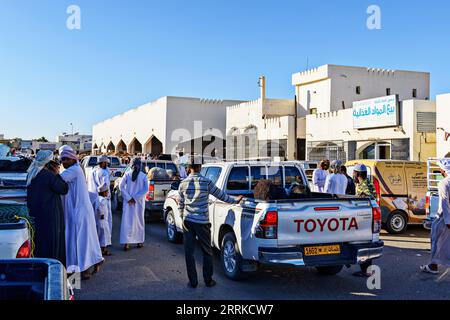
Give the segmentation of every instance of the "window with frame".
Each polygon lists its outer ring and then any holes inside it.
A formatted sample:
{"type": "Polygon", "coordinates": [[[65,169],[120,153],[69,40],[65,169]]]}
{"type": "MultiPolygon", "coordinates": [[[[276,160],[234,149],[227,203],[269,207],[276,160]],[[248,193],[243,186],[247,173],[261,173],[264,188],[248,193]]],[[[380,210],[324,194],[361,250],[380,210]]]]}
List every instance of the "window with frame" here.
{"type": "Polygon", "coordinates": [[[285,188],[289,188],[293,185],[291,184],[297,183],[301,185],[305,185],[304,180],[303,182],[302,176],[298,168],[297,168],[293,166],[286,166],[285,169],[285,188]]]}
{"type": "Polygon", "coordinates": [[[222,171],[223,170],[219,167],[209,167],[206,172],[204,176],[210,180],[215,184],[216,184],[219,178],[222,171]]]}
{"type": "Polygon", "coordinates": [[[356,94],[359,95],[361,94],[361,88],[362,87],[358,86],[356,88],[356,94]]]}
{"type": "Polygon", "coordinates": [[[254,190],[259,181],[264,180],[267,178],[266,173],[267,171],[265,166],[252,166],[251,169],[251,175],[252,179],[251,184],[251,189],[254,190]]]}
{"type": "Polygon", "coordinates": [[[233,191],[237,190],[244,191],[248,191],[250,187],[249,174],[249,168],[247,167],[234,167],[231,171],[228,178],[227,186],[227,190],[233,191]]]}

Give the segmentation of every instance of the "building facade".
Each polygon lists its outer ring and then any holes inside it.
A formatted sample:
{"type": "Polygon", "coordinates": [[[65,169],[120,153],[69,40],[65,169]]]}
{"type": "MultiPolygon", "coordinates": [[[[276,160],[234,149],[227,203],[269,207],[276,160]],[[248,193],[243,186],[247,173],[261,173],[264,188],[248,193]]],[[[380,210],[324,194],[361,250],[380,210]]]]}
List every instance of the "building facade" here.
{"type": "Polygon", "coordinates": [[[297,142],[305,135],[306,159],[317,161],[326,158],[331,160],[376,159],[423,160],[435,155],[436,139],[436,104],[429,100],[430,90],[430,74],[423,72],[402,71],[330,65],[294,74],[292,80],[296,92],[298,121],[300,129],[297,133],[297,142]],[[305,122],[300,122],[303,115],[305,122]]]}
{"type": "Polygon", "coordinates": [[[450,94],[444,94],[442,95],[438,95],[436,100],[437,110],[437,130],[436,134],[437,144],[437,157],[446,157],[450,158],[450,94]]]}
{"type": "Polygon", "coordinates": [[[188,153],[193,152],[200,153],[205,152],[217,156],[222,156],[224,152],[226,132],[226,107],[243,102],[238,100],[220,100],[178,97],[163,97],[157,100],[126,112],[122,114],[94,125],[93,130],[93,153],[125,153],[133,155],[138,154],[151,154],[155,155],[182,152],[188,153]],[[205,150],[212,146],[212,150],[205,150]]]}
{"type": "Polygon", "coordinates": [[[56,137],[56,142],[61,145],[67,145],[71,146],[74,150],[81,153],[91,151],[92,147],[92,135],[88,135],[76,133],[72,134],[62,133],[62,134],[56,137]]]}

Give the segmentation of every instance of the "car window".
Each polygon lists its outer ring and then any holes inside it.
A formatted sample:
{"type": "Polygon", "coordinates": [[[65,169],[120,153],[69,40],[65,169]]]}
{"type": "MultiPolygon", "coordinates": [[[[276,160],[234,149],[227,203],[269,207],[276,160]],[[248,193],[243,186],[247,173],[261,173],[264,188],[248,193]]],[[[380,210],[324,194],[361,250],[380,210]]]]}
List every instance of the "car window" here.
{"type": "Polygon", "coordinates": [[[252,166],[251,169],[251,174],[252,180],[251,185],[251,189],[254,190],[259,181],[267,179],[267,171],[265,166],[252,166]]]}
{"type": "Polygon", "coordinates": [[[149,163],[146,163],[146,168],[148,168],[148,170],[149,170],[155,167],[155,163],[151,162],[147,162],[149,163]]]}
{"type": "Polygon", "coordinates": [[[204,176],[209,179],[215,184],[216,184],[220,176],[222,169],[219,167],[209,167],[205,175],[204,176]]]}
{"type": "Polygon", "coordinates": [[[97,157],[91,157],[90,159],[89,157],[88,166],[92,167],[97,165],[97,159],[98,161],[97,157]]]}
{"type": "Polygon", "coordinates": [[[231,171],[228,179],[227,188],[229,190],[241,190],[248,191],[250,186],[249,183],[249,168],[247,167],[234,167],[231,171]]]}
{"type": "Polygon", "coordinates": [[[110,167],[116,168],[121,166],[120,161],[118,158],[114,157],[110,157],[110,167]]]}
{"type": "Polygon", "coordinates": [[[293,183],[297,183],[301,185],[305,185],[305,183],[303,181],[302,176],[298,168],[297,168],[293,166],[286,166],[285,169],[285,188],[290,188],[293,183]]]}
{"type": "Polygon", "coordinates": [[[170,170],[174,173],[177,173],[178,171],[176,165],[173,163],[167,163],[166,166],[166,170],[170,170]]]}
{"type": "Polygon", "coordinates": [[[266,169],[268,170],[267,173],[268,179],[272,181],[275,185],[282,186],[283,186],[284,183],[282,175],[282,167],[278,166],[270,166],[266,169]]]}

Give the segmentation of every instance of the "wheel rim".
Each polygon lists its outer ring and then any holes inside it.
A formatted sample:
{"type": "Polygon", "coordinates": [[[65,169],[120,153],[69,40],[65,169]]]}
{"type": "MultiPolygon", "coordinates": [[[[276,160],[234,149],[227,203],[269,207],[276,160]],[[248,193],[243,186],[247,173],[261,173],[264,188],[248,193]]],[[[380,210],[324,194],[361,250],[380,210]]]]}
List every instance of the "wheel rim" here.
{"type": "Polygon", "coordinates": [[[403,229],[405,225],[405,222],[402,216],[398,215],[395,215],[391,220],[391,225],[393,229],[398,231],[403,229]]]}
{"type": "Polygon", "coordinates": [[[172,214],[169,214],[167,217],[167,232],[169,239],[173,239],[175,235],[175,229],[174,231],[175,224],[174,219],[172,214]]]}
{"type": "Polygon", "coordinates": [[[230,241],[227,241],[224,246],[223,250],[223,254],[224,264],[226,271],[230,273],[234,272],[234,271],[236,267],[236,252],[234,243],[230,241]]]}

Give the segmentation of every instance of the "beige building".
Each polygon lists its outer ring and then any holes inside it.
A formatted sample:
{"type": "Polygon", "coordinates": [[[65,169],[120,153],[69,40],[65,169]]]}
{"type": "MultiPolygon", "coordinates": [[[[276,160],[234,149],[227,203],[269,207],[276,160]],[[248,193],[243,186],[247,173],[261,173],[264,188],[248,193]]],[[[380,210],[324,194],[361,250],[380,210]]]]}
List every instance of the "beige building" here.
{"type": "Polygon", "coordinates": [[[297,140],[304,134],[306,138],[306,158],[315,161],[325,158],[346,160],[361,159],[383,159],[424,160],[435,155],[436,139],[435,131],[436,125],[436,107],[434,102],[429,101],[430,91],[430,73],[330,65],[325,65],[318,68],[294,74],[291,81],[295,87],[297,100],[297,113],[306,117],[303,131],[299,130],[297,140]]]}
{"type": "Polygon", "coordinates": [[[437,157],[450,157],[450,94],[437,95],[436,105],[437,109],[437,138],[437,157]]]}

